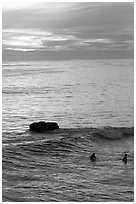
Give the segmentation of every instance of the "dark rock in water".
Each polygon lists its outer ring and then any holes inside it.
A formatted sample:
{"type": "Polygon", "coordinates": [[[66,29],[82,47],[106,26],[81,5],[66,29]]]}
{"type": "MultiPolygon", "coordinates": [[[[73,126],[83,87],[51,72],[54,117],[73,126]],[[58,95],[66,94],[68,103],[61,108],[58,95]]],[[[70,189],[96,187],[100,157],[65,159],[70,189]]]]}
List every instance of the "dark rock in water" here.
{"type": "Polygon", "coordinates": [[[55,122],[46,122],[43,121],[39,122],[35,122],[29,125],[30,131],[32,131],[40,133],[48,131],[52,131],[58,129],[59,129],[59,127],[57,123],[55,122]]]}

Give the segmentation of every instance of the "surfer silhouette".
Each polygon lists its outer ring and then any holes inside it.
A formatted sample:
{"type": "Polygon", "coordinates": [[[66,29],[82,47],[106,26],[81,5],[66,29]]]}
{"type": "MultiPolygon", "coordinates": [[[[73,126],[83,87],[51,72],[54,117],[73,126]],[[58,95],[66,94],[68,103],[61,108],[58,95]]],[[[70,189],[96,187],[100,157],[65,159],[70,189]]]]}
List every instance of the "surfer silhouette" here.
{"type": "Polygon", "coordinates": [[[96,161],[96,157],[94,152],[90,157],[91,162],[92,161],[96,161]]]}
{"type": "Polygon", "coordinates": [[[127,162],[127,155],[126,153],[122,160],[126,165],[127,162]]]}

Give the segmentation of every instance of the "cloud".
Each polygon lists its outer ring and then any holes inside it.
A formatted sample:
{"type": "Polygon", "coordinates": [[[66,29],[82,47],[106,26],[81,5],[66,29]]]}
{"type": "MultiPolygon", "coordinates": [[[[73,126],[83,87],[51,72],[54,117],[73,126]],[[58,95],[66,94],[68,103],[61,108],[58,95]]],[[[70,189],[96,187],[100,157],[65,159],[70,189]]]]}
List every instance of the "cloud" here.
{"type": "Polygon", "coordinates": [[[9,46],[10,46],[10,50],[16,50],[29,51],[33,49],[34,50],[50,50],[54,51],[63,50],[76,50],[80,49],[84,50],[88,50],[95,46],[97,50],[99,46],[99,44],[102,44],[113,43],[113,41],[109,39],[89,39],[79,38],[75,35],[73,34],[69,35],[65,35],[48,32],[44,32],[39,30],[30,30],[26,29],[22,30],[18,30],[12,29],[14,30],[8,29],[10,30],[3,30],[3,36],[4,34],[3,41],[3,48],[9,50],[9,46]]]}
{"type": "Polygon", "coordinates": [[[15,6],[8,6],[3,8],[3,50],[30,51],[53,51],[57,52],[62,51],[78,51],[79,49],[84,52],[84,51],[97,50],[111,50],[120,51],[124,52],[124,50],[133,52],[134,32],[134,13],[133,9],[134,5],[133,3],[106,3],[108,2],[98,3],[68,2],[62,3],[54,2],[52,3],[41,3],[27,4],[15,6]]]}
{"type": "Polygon", "coordinates": [[[20,50],[26,48],[24,49],[29,49],[34,48],[38,50],[40,49],[47,50],[56,50],[57,46],[60,50],[60,47],[65,47],[65,45],[77,40],[73,35],[60,35],[53,33],[45,31],[35,30],[30,30],[26,29],[22,30],[8,29],[7,30],[3,30],[3,48],[6,48],[7,50],[6,45],[9,49],[9,46],[15,50],[15,48],[20,49],[20,50]]]}
{"type": "Polygon", "coordinates": [[[6,50],[19,51],[23,52],[27,52],[34,51],[36,49],[32,49],[18,48],[11,48],[7,47],[6,50]]]}

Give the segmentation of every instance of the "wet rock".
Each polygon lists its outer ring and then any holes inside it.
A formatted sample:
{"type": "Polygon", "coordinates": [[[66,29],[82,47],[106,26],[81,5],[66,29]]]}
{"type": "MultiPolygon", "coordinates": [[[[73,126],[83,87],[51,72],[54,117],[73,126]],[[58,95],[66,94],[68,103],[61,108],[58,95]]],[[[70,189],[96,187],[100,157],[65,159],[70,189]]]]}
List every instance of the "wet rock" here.
{"type": "Polygon", "coordinates": [[[29,125],[29,127],[30,131],[39,132],[37,133],[42,133],[48,131],[52,131],[58,129],[59,129],[59,127],[57,123],[55,122],[46,122],[43,121],[39,122],[35,122],[29,125]]]}

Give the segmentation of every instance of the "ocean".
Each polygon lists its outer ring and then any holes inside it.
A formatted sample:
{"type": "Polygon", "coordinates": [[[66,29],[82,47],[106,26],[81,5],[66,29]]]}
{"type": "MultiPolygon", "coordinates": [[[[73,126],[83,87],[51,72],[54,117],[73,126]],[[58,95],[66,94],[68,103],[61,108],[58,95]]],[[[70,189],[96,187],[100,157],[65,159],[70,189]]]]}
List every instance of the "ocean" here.
{"type": "Polygon", "coordinates": [[[82,202],[93,202],[134,201],[134,134],[122,134],[121,138],[117,139],[116,135],[110,139],[96,133],[105,127],[111,128],[116,127],[120,132],[122,127],[129,128],[134,126],[134,65],[133,60],[69,60],[67,61],[47,61],[3,62],[2,69],[2,180],[2,196],[3,202],[46,202],[51,201],[66,202],[71,201],[82,202]],[[59,123],[60,130],[40,134],[29,132],[29,126],[32,122],[50,121],[59,123]],[[122,163],[122,159],[125,153],[129,154],[127,164],[122,163]],[[90,156],[94,151],[97,158],[95,162],[90,161],[90,156]]]}

